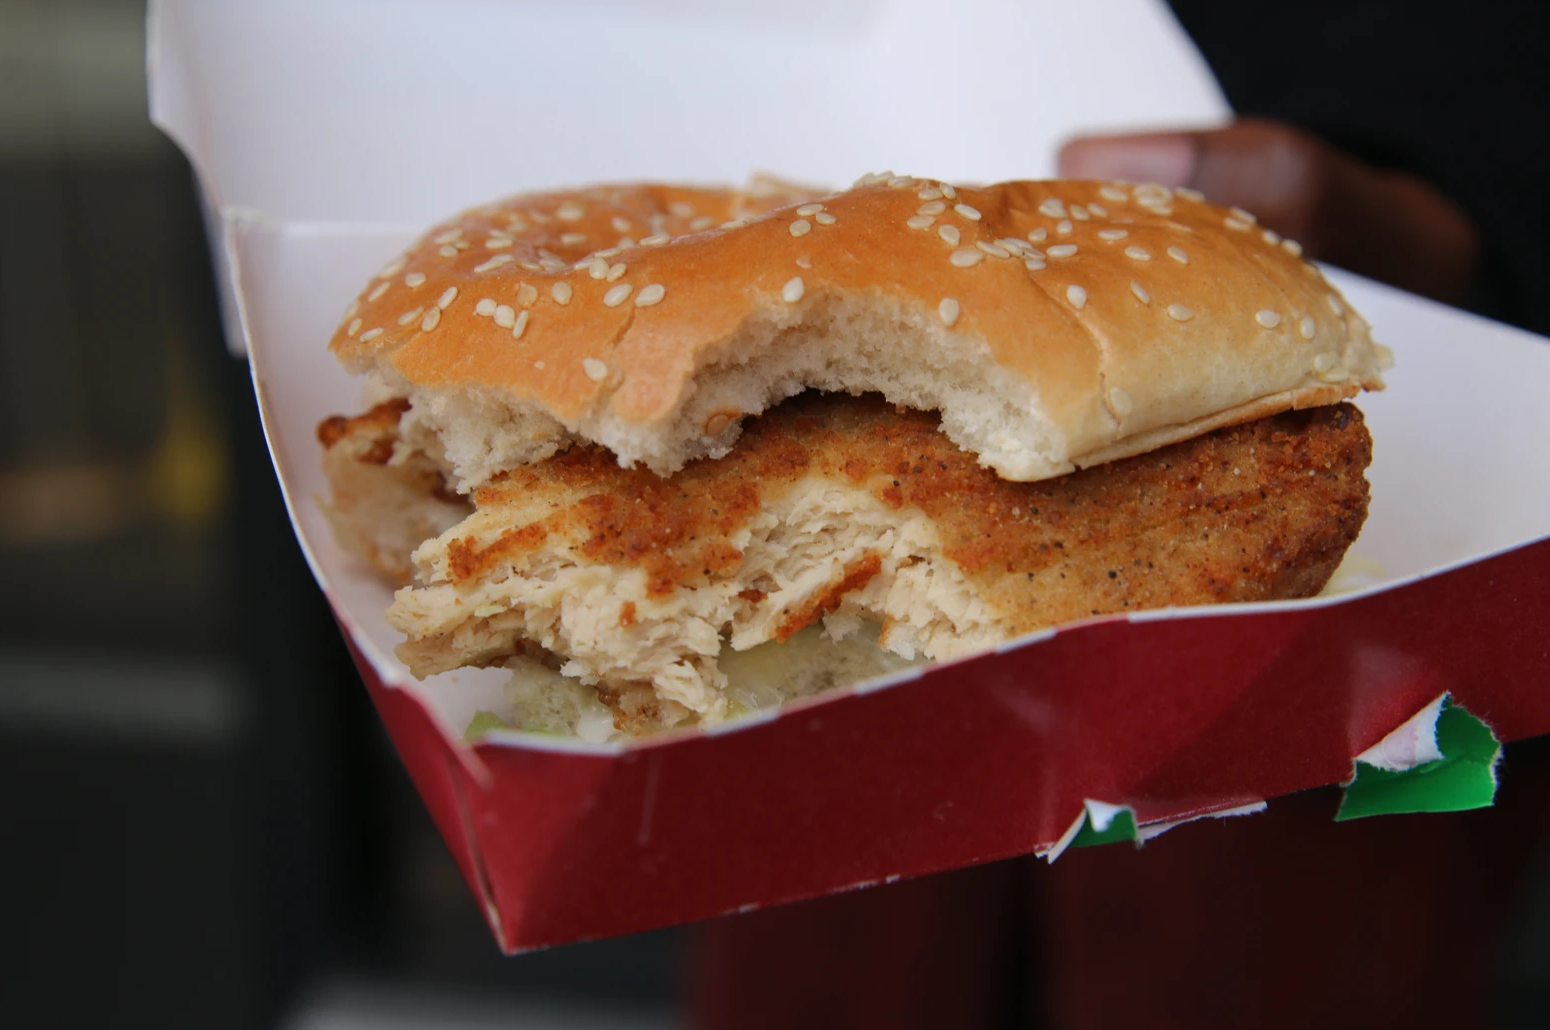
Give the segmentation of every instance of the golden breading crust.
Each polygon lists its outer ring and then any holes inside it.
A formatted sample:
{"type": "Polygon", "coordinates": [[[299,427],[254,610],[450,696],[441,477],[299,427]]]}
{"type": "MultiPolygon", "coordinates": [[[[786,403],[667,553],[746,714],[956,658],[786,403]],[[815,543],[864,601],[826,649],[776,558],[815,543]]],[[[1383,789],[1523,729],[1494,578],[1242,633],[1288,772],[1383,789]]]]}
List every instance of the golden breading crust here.
{"type": "Polygon", "coordinates": [[[343,547],[365,560],[397,586],[410,582],[414,573],[410,555],[416,546],[462,520],[470,511],[470,504],[452,491],[442,470],[423,453],[400,447],[399,421],[408,409],[408,402],[394,398],[352,418],[333,416],[319,424],[315,433],[324,450],[323,467],[330,483],[332,498],[325,510],[343,547]]]}
{"type": "Polygon", "coordinates": [[[692,615],[739,648],[787,636],[837,609],[882,621],[885,647],[948,658],[1038,628],[1092,615],[1147,608],[1310,596],[1322,588],[1366,519],[1371,443],[1359,411],[1347,404],[1284,413],[1214,432],[1137,457],[1034,483],[1007,483],[945,438],[931,414],[895,408],[876,398],[807,393],[755,419],[727,458],[695,461],[671,478],[620,467],[611,452],[588,445],[510,472],[475,493],[476,515],[416,553],[422,586],[401,591],[390,617],[410,637],[399,653],[420,673],[467,664],[496,664],[533,641],[569,660],[611,700],[651,686],[669,702],[667,720],[716,717],[714,657],[709,646],[682,647],[697,680],[686,688],[679,665],[643,674],[637,666],[662,648],[660,626],[692,615]],[[599,572],[615,587],[593,595],[590,629],[564,592],[595,591],[599,572]],[[556,587],[559,568],[578,572],[575,589],[556,587]],[[817,582],[793,587],[816,567],[817,582]]]}

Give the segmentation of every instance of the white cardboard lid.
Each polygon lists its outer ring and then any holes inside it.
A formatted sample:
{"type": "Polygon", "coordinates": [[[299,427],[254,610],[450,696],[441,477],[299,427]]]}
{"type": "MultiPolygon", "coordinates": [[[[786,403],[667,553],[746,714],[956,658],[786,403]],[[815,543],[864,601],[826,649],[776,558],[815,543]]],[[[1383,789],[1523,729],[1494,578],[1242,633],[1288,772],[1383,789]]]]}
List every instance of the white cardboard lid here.
{"type": "Polygon", "coordinates": [[[601,180],[666,179],[740,182],[757,169],[836,186],[883,167],[965,181],[1048,177],[1059,139],[1083,129],[1219,120],[1227,110],[1213,77],[1159,0],[780,0],[202,0],[151,0],[148,30],[151,117],[185,148],[218,209],[253,209],[279,219],[426,225],[458,209],[521,189],[601,180]]]}

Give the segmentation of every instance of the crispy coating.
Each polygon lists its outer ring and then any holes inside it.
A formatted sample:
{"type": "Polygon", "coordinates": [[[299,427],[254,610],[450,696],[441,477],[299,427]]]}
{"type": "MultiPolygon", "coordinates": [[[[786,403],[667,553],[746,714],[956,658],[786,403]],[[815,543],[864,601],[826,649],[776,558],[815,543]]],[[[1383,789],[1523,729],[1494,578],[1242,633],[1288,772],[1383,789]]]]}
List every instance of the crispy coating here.
{"type": "MultiPolygon", "coordinates": [[[[652,596],[698,587],[731,573],[743,557],[732,539],[772,498],[805,477],[817,476],[864,488],[893,511],[917,509],[931,520],[949,557],[1015,633],[1085,616],[1145,608],[1310,596],[1321,589],[1365,520],[1371,443],[1359,411],[1347,404],[1286,413],[1218,431],[1140,456],[1037,483],[1005,482],[938,432],[932,414],[894,408],[874,398],[808,393],[757,419],[727,458],[695,462],[667,480],[641,469],[622,469],[603,448],[579,447],[542,463],[513,471],[474,496],[480,510],[510,509],[512,526],[491,543],[471,537],[449,543],[449,576],[456,585],[474,582],[522,553],[543,547],[553,533],[577,541],[590,563],[644,569],[652,596]]],[[[839,598],[832,595],[779,627],[784,637],[831,609],[839,598]]],[[[846,590],[864,586],[867,578],[850,569],[846,590]]]]}
{"type": "Polygon", "coordinates": [[[323,466],[330,483],[332,497],[325,510],[343,547],[365,560],[391,582],[400,585],[410,582],[414,570],[409,556],[418,544],[455,524],[470,513],[469,503],[452,491],[442,470],[424,454],[400,447],[399,424],[409,402],[393,398],[356,417],[332,416],[319,424],[315,434],[324,451],[323,466]]]}

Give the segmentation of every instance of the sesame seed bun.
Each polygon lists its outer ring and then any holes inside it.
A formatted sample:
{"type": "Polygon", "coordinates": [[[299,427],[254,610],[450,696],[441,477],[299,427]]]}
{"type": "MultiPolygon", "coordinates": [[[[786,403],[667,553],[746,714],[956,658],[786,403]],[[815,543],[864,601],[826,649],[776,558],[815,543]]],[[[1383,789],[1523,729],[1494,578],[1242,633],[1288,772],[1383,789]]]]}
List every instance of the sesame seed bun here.
{"type": "Polygon", "coordinates": [[[405,439],[433,439],[465,491],[514,466],[538,461],[578,441],[600,442],[626,463],[669,474],[693,458],[729,452],[745,418],[805,389],[881,393],[896,404],[939,411],[946,436],[1007,480],[1040,480],[1286,410],[1334,403],[1381,384],[1387,352],[1295,245],[1256,225],[1248,213],[1211,206],[1191,191],[1097,182],[1012,182],[978,189],[888,175],[831,195],[771,182],[743,190],[631,185],[519,196],[470,211],[433,230],[381,272],[352,304],[330,345],[338,357],[389,394],[411,399],[405,439]]]}

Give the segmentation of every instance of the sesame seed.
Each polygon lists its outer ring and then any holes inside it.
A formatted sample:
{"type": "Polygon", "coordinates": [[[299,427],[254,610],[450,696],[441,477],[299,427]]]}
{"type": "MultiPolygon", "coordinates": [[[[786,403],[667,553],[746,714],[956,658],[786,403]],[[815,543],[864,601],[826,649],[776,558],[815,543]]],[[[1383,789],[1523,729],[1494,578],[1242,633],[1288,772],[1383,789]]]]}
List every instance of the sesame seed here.
{"type": "Polygon", "coordinates": [[[824,205],[821,203],[809,203],[801,206],[796,209],[796,214],[803,217],[809,217],[823,210],[824,205]]]}
{"type": "Polygon", "coordinates": [[[648,247],[660,246],[670,242],[671,236],[666,233],[657,233],[644,237],[639,241],[641,246],[648,247]]]}
{"type": "Polygon", "coordinates": [[[407,262],[407,257],[401,256],[391,261],[379,271],[378,277],[384,279],[388,279],[398,274],[405,266],[407,262]]]}
{"type": "Polygon", "coordinates": [[[490,317],[495,313],[497,305],[496,301],[491,298],[486,297],[479,300],[475,307],[475,314],[486,317],[490,317]]]}
{"type": "Polygon", "coordinates": [[[1265,229],[1262,233],[1262,237],[1265,242],[1274,245],[1278,244],[1281,239],[1279,234],[1269,229],[1265,229]]]}
{"type": "Polygon", "coordinates": [[[577,232],[569,232],[561,235],[560,239],[561,243],[567,246],[575,246],[585,244],[587,240],[586,234],[577,232]]]}
{"type": "Polygon", "coordinates": [[[1088,209],[1092,215],[1102,218],[1108,217],[1108,209],[1095,202],[1088,205],[1088,209]]]}
{"type": "Polygon", "coordinates": [[[359,312],[360,306],[360,301],[358,298],[351,301],[342,318],[348,319],[352,318],[359,312]]]}
{"type": "Polygon", "coordinates": [[[607,270],[606,280],[611,282],[615,281],[624,275],[627,269],[625,263],[613,263],[607,270]]]}
{"type": "Polygon", "coordinates": [[[1277,312],[1269,309],[1262,309],[1256,313],[1255,317],[1257,322],[1263,327],[1269,329],[1273,329],[1280,323],[1281,317],[1277,312]]]}
{"type": "Polygon", "coordinates": [[[721,222],[718,227],[725,230],[738,228],[746,224],[748,219],[735,219],[721,222]]]}
{"type": "Polygon", "coordinates": [[[700,216],[693,219],[689,224],[690,229],[697,232],[707,230],[716,224],[715,219],[709,216],[700,216]]]}
{"type": "Polygon", "coordinates": [[[1133,402],[1127,391],[1119,387],[1111,387],[1107,394],[1110,407],[1114,413],[1122,418],[1130,413],[1133,409],[1133,402]]]}
{"type": "Polygon", "coordinates": [[[927,215],[917,215],[907,219],[906,224],[909,228],[920,230],[929,229],[935,222],[934,217],[927,215]]]}
{"type": "Polygon", "coordinates": [[[524,310],[517,314],[515,322],[512,328],[512,336],[515,340],[521,338],[528,324],[530,317],[530,311],[524,310]]]}
{"type": "Polygon", "coordinates": [[[975,246],[980,250],[989,255],[1003,259],[1011,257],[1011,252],[1004,247],[997,243],[988,243],[984,241],[976,241],[975,246]]]}
{"type": "Polygon", "coordinates": [[[519,259],[517,262],[518,267],[530,272],[537,272],[545,270],[543,265],[538,263],[519,259]]]}
{"type": "Polygon", "coordinates": [[[571,299],[573,291],[569,283],[561,281],[553,284],[551,288],[551,296],[557,303],[563,306],[568,305],[571,299]]]}
{"type": "Polygon", "coordinates": [[[1255,216],[1239,207],[1234,206],[1229,208],[1230,215],[1236,219],[1253,225],[1257,220],[1255,216]]]}
{"type": "Polygon", "coordinates": [[[609,266],[607,260],[601,257],[595,257],[588,262],[587,269],[591,278],[595,280],[603,280],[609,273],[609,266]]]}
{"type": "Polygon", "coordinates": [[[1327,373],[1336,366],[1338,360],[1336,354],[1332,352],[1323,352],[1315,356],[1313,363],[1314,370],[1318,373],[1327,373]]]}
{"type": "Polygon", "coordinates": [[[688,218],[692,217],[694,213],[694,209],[692,205],[683,201],[677,201],[669,204],[669,210],[672,215],[682,218],[688,218]]]}
{"type": "Polygon", "coordinates": [[[783,285],[781,293],[783,300],[788,303],[795,303],[801,299],[805,291],[805,285],[801,277],[793,277],[783,285]]]}
{"type": "Polygon", "coordinates": [[[1124,203],[1128,198],[1125,192],[1115,187],[1107,185],[1099,188],[1100,196],[1114,203],[1124,203]]]}
{"type": "Polygon", "coordinates": [[[1089,220],[1090,216],[1088,210],[1079,204],[1072,204],[1070,208],[1071,217],[1077,220],[1089,220]]]}
{"type": "Polygon", "coordinates": [[[405,285],[411,288],[415,288],[423,284],[426,280],[426,275],[417,272],[407,274],[404,278],[405,285]]]}
{"type": "Polygon", "coordinates": [[[432,307],[425,315],[421,321],[420,325],[422,330],[428,332],[434,329],[439,323],[442,309],[438,307],[432,307]]]}
{"type": "Polygon", "coordinates": [[[1172,318],[1179,321],[1187,321],[1193,317],[1195,313],[1194,310],[1182,304],[1174,303],[1167,308],[1167,314],[1172,318]]]}
{"type": "Polygon", "coordinates": [[[819,212],[814,218],[818,225],[826,226],[835,224],[836,220],[835,216],[827,212],[819,212]]]}
{"type": "Polygon", "coordinates": [[[443,257],[452,258],[457,256],[458,252],[456,247],[449,245],[444,245],[438,248],[438,254],[443,257]]]}
{"type": "Polygon", "coordinates": [[[960,242],[961,236],[960,231],[954,225],[944,225],[937,228],[939,237],[950,245],[955,246],[960,242]]]}
{"type": "Polygon", "coordinates": [[[444,310],[455,300],[459,292],[458,287],[454,286],[447,288],[440,296],[437,301],[437,306],[444,310]]]}
{"type": "Polygon", "coordinates": [[[1315,320],[1309,315],[1304,315],[1299,323],[1299,331],[1301,336],[1305,339],[1312,339],[1315,333],[1316,327],[1315,320]]]}
{"type": "Polygon", "coordinates": [[[917,215],[928,216],[935,216],[944,213],[946,209],[946,203],[940,200],[922,204],[917,211],[917,215]]]}
{"type": "Polygon", "coordinates": [[[648,307],[659,303],[665,295],[665,287],[660,284],[647,284],[636,296],[635,303],[636,307],[648,307]]]}
{"type": "Polygon", "coordinates": [[[789,227],[790,234],[794,237],[800,237],[810,231],[812,225],[805,219],[798,219],[792,223],[789,227]]]}
{"type": "Polygon", "coordinates": [[[422,306],[418,306],[413,309],[402,314],[398,319],[398,324],[402,326],[407,325],[420,317],[426,309],[422,306]]]}
{"type": "Polygon", "coordinates": [[[1097,234],[1100,239],[1111,242],[1125,238],[1129,234],[1127,229],[1108,229],[1100,230],[1097,234]]]}
{"type": "Polygon", "coordinates": [[[1150,295],[1138,282],[1132,281],[1130,285],[1131,292],[1144,304],[1150,304],[1150,295]]]}
{"type": "Polygon", "coordinates": [[[497,250],[506,249],[512,247],[514,243],[513,239],[509,236],[502,234],[492,234],[485,240],[485,246],[487,250],[497,250]]]}
{"type": "Polygon", "coordinates": [[[957,267],[964,268],[971,267],[983,260],[984,254],[977,249],[964,248],[955,251],[949,256],[950,263],[957,267]]]}
{"type": "Polygon", "coordinates": [[[1057,224],[1056,229],[1057,234],[1062,236],[1070,234],[1074,228],[1072,221],[1068,219],[1063,219],[1057,224]]]}
{"type": "Polygon", "coordinates": [[[566,201],[559,206],[555,213],[556,217],[564,221],[576,221],[583,217],[586,209],[580,204],[573,201],[566,201]]]}
{"type": "Polygon", "coordinates": [[[534,360],[533,367],[538,370],[543,370],[545,367],[545,362],[542,360],[534,360]]]}
{"type": "Polygon", "coordinates": [[[902,188],[916,185],[916,180],[908,176],[895,176],[887,181],[888,186],[892,188],[902,188]]]}
{"type": "Polygon", "coordinates": [[[1085,289],[1079,285],[1072,284],[1067,287],[1066,294],[1068,300],[1075,308],[1080,309],[1084,307],[1087,299],[1087,294],[1085,289]]]}
{"type": "Polygon", "coordinates": [[[939,187],[944,197],[950,200],[956,199],[956,190],[952,185],[946,182],[940,182],[939,187]]]}
{"type": "Polygon", "coordinates": [[[611,225],[615,232],[624,233],[630,232],[631,224],[629,220],[621,216],[614,216],[611,220],[611,225]]]}
{"type": "Polygon", "coordinates": [[[1050,197],[1044,200],[1040,205],[1038,210],[1043,214],[1049,217],[1056,218],[1061,218],[1065,217],[1067,213],[1064,205],[1058,198],[1050,197]]]}
{"type": "Polygon", "coordinates": [[[600,382],[608,376],[608,366],[603,361],[590,357],[584,359],[582,363],[584,372],[588,378],[596,382],[600,382]]]}
{"type": "Polygon", "coordinates": [[[525,212],[531,220],[539,224],[547,224],[552,221],[552,217],[543,212],[536,210],[525,212]]]}
{"type": "Polygon", "coordinates": [[[959,203],[954,206],[954,211],[961,216],[973,221],[977,221],[981,219],[981,213],[975,208],[965,203],[959,203]]]}
{"type": "Polygon", "coordinates": [[[367,296],[368,301],[378,301],[391,285],[388,281],[383,281],[371,290],[367,296]]]}
{"type": "Polygon", "coordinates": [[[1202,203],[1206,200],[1204,194],[1194,188],[1186,187],[1180,187],[1175,190],[1175,193],[1197,203],[1202,203]]]}
{"type": "Polygon", "coordinates": [[[510,328],[515,324],[516,312],[510,305],[501,304],[496,307],[493,315],[495,324],[503,328],[510,328]]]}
{"type": "Polygon", "coordinates": [[[1046,266],[1042,256],[1030,256],[1025,259],[1025,267],[1030,271],[1040,271],[1045,269],[1046,266]]]}
{"type": "Polygon", "coordinates": [[[1224,224],[1229,228],[1240,231],[1246,231],[1251,227],[1250,223],[1242,221],[1238,219],[1229,217],[1224,224]]]}
{"type": "Polygon", "coordinates": [[[811,270],[812,264],[810,257],[804,255],[798,257],[795,262],[800,267],[811,270]]]}
{"type": "Polygon", "coordinates": [[[630,284],[620,283],[610,288],[605,294],[603,300],[605,305],[609,307],[616,307],[628,298],[633,288],[630,284]]]}
{"type": "Polygon", "coordinates": [[[938,189],[929,187],[919,191],[917,195],[919,199],[926,201],[930,201],[938,199],[944,195],[942,191],[938,189]]]}
{"type": "Polygon", "coordinates": [[[1189,264],[1189,259],[1187,254],[1181,247],[1175,246],[1171,246],[1166,250],[1169,257],[1182,264],[1189,264]]]}
{"type": "Polygon", "coordinates": [[[453,228],[439,234],[433,238],[433,242],[437,244],[448,244],[455,240],[462,235],[463,230],[460,228],[453,228]]]}
{"type": "Polygon", "coordinates": [[[1172,191],[1167,187],[1157,182],[1147,182],[1136,186],[1134,192],[1139,199],[1156,198],[1166,199],[1171,197],[1172,191]]]}
{"type": "Polygon", "coordinates": [[[1049,257],[1056,258],[1065,258],[1075,255],[1078,251],[1078,247],[1073,244],[1058,244],[1048,248],[1047,253],[1049,257]]]}
{"type": "Polygon", "coordinates": [[[1328,305],[1333,313],[1338,316],[1343,315],[1344,311],[1343,306],[1338,298],[1334,294],[1330,294],[1325,296],[1328,305]]]}
{"type": "Polygon", "coordinates": [[[1022,255],[1034,250],[1029,243],[1020,238],[999,238],[996,243],[1015,254],[1022,255]]]}
{"type": "Polygon", "coordinates": [[[358,317],[352,319],[346,329],[346,335],[353,338],[360,331],[362,324],[362,320],[358,317]]]}
{"type": "Polygon", "coordinates": [[[1028,239],[1033,242],[1044,242],[1048,236],[1047,230],[1041,227],[1031,230],[1028,234],[1028,239]]]}
{"type": "Polygon", "coordinates": [[[1303,249],[1300,243],[1293,239],[1288,238],[1282,240],[1281,245],[1284,250],[1295,257],[1301,257],[1303,249]]]}
{"type": "Polygon", "coordinates": [[[956,323],[960,314],[960,304],[955,298],[945,298],[938,304],[938,315],[943,324],[950,328],[956,323]]]}
{"type": "Polygon", "coordinates": [[[1027,246],[1025,256],[1033,258],[1040,261],[1044,260],[1046,256],[1044,252],[1030,246],[1027,246]]]}
{"type": "Polygon", "coordinates": [[[517,292],[517,298],[519,305],[525,308],[530,307],[537,299],[538,293],[537,288],[527,283],[523,283],[519,285],[517,292]]]}
{"type": "MultiPolygon", "coordinates": [[[[514,259],[509,255],[501,254],[495,256],[475,267],[473,272],[480,273],[490,271],[510,262],[514,259]]],[[[424,278],[422,275],[421,279],[422,283],[424,278]]]]}
{"type": "Polygon", "coordinates": [[[382,328],[372,328],[361,334],[360,338],[361,342],[369,342],[383,334],[382,328]]]}

